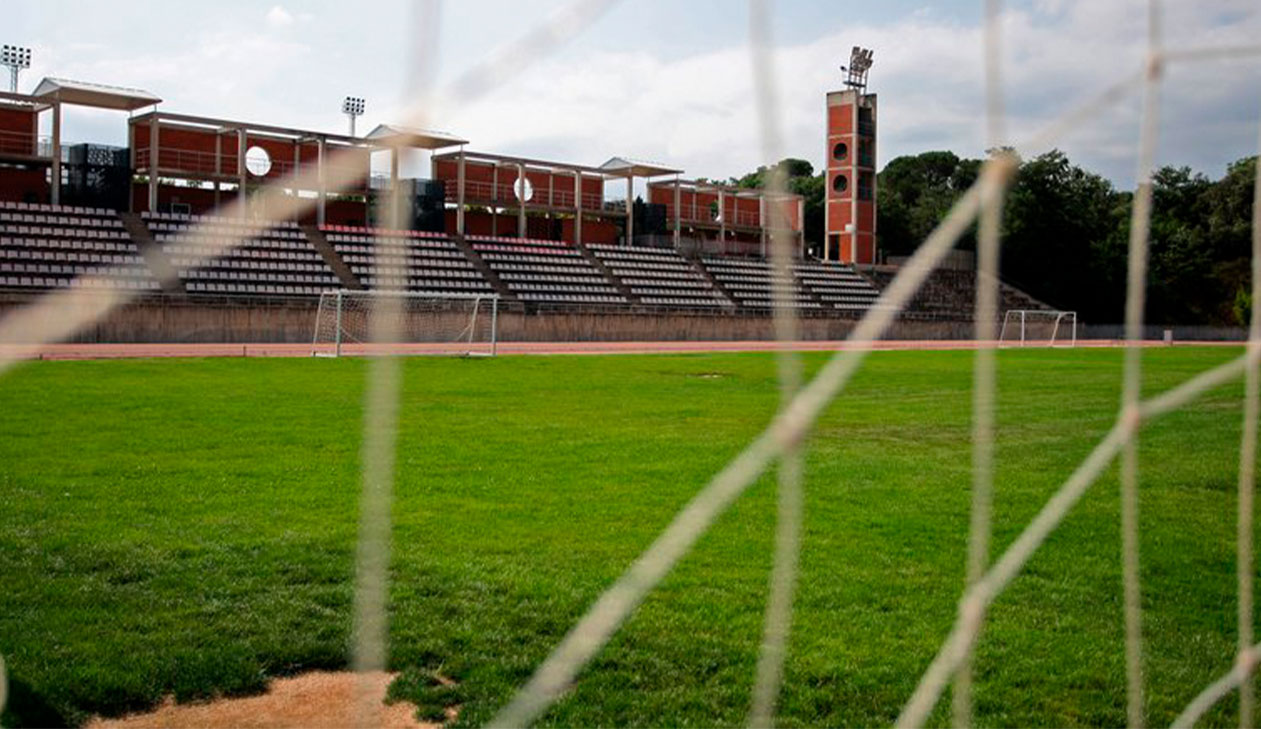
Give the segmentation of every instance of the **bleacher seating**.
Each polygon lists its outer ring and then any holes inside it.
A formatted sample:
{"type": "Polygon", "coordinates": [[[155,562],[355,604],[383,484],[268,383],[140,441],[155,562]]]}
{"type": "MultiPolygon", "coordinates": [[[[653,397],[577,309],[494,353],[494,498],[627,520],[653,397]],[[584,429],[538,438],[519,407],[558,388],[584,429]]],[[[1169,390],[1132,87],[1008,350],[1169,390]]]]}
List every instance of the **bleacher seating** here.
{"type": "MultiPolygon", "coordinates": [[[[719,283],[742,307],[758,309],[771,308],[774,304],[772,293],[772,270],[768,261],[757,259],[707,257],[701,259],[703,264],[719,283]]],[[[788,291],[788,304],[799,309],[821,309],[822,305],[805,290],[795,275],[788,291]]]]}
{"type": "MultiPolygon", "coordinates": [[[[976,289],[976,272],[939,269],[932,271],[906,308],[907,313],[925,318],[968,320],[974,316],[976,289]]],[[[1000,297],[999,306],[1000,316],[1003,311],[1014,309],[1037,310],[1050,310],[1051,307],[1008,284],[1000,282],[1000,297]]],[[[879,287],[886,287],[897,274],[897,268],[881,267],[872,272],[873,279],[879,287]]]]}
{"type": "Polygon", "coordinates": [[[10,202],[0,202],[0,288],[41,289],[76,287],[116,288],[140,291],[159,291],[160,287],[115,212],[106,209],[10,202]]]}
{"type": "Polygon", "coordinates": [[[722,294],[714,289],[711,283],[697,272],[689,262],[673,249],[637,247],[631,248],[589,244],[588,249],[616,276],[620,279],[643,304],[663,306],[704,307],[733,306],[722,294]]]}
{"type": "Polygon", "coordinates": [[[341,226],[323,226],[323,231],[330,244],[360,282],[370,289],[385,289],[440,294],[493,294],[493,288],[453,241],[444,234],[418,231],[392,231],[341,226]]]}
{"type": "Polygon", "coordinates": [[[468,236],[467,240],[511,292],[524,302],[537,302],[575,304],[628,304],[627,300],[603,274],[576,249],[566,244],[553,241],[501,238],[481,236],[468,236]]]}
{"type": "Polygon", "coordinates": [[[340,288],[340,281],[296,224],[289,222],[263,227],[246,220],[228,218],[145,212],[142,216],[157,242],[176,269],[188,292],[196,294],[232,294],[300,296],[318,295],[323,290],[340,288]],[[225,250],[224,243],[238,236],[245,236],[239,244],[225,250]]]}
{"type": "MultiPolygon", "coordinates": [[[[773,306],[770,262],[762,259],[709,256],[700,259],[701,269],[671,248],[586,246],[600,265],[569,244],[546,240],[467,236],[466,242],[494,272],[511,298],[528,303],[579,305],[625,305],[635,302],[653,306],[723,310],[766,310],[773,306]]],[[[317,248],[293,221],[264,228],[249,221],[219,217],[145,213],[141,216],[190,294],[312,296],[344,285],[317,248]],[[238,246],[225,248],[224,243],[243,236],[238,246]]],[[[117,288],[156,293],[162,289],[121,217],[111,210],[0,201],[0,290],[36,290],[75,287],[117,288]]],[[[494,294],[496,288],[458,241],[443,233],[398,231],[329,225],[321,229],[334,252],[365,287],[435,294],[494,294]]],[[[897,270],[880,266],[863,276],[848,265],[803,259],[793,264],[789,299],[797,309],[860,313],[869,309],[897,270]]],[[[905,316],[933,319],[968,320],[973,316],[975,272],[938,270],[931,273],[906,310],[905,316]]],[[[1009,285],[1002,284],[1000,310],[1050,308],[1009,285]]]]}
{"type": "Polygon", "coordinates": [[[866,279],[857,273],[849,265],[811,260],[804,260],[794,263],[794,273],[800,282],[826,304],[836,309],[844,311],[863,312],[870,308],[881,293],[866,279]]]}

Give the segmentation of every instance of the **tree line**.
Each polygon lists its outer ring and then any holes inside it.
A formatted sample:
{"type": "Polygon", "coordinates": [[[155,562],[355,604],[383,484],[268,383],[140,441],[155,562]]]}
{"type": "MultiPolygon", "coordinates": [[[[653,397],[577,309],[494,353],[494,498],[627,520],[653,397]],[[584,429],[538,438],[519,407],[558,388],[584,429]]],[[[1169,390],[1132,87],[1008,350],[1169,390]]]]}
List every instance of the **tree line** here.
{"type": "MultiPolygon", "coordinates": [[[[1133,191],[1116,189],[1108,179],[1073,164],[1063,152],[1054,150],[1022,162],[1005,201],[1001,269],[1004,280],[1057,308],[1076,310],[1084,321],[1122,322],[1133,191]]],[[[1246,324],[1250,309],[1251,214],[1257,159],[1251,156],[1231,164],[1223,177],[1215,181],[1186,167],[1161,167],[1153,176],[1153,210],[1151,223],[1146,321],[1158,324],[1246,324]]],[[[946,150],[895,158],[877,175],[878,245],[885,256],[900,256],[912,253],[976,179],[983,160],[962,158],[946,150]]],[[[789,190],[805,197],[804,233],[809,248],[816,256],[822,251],[825,179],[808,161],[789,158],[780,162],[789,190]]],[[[763,168],[730,182],[748,188],[763,186],[770,170],[763,168]]],[[[975,225],[958,243],[960,249],[975,250],[975,225]]]]}

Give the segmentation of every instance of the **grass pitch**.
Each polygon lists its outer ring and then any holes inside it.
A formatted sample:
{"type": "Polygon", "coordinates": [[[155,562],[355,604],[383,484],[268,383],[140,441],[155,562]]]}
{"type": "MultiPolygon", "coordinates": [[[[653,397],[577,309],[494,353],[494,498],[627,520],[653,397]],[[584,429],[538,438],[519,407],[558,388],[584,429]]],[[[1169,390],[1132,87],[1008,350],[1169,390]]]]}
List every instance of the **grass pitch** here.
{"type": "MultiPolygon", "coordinates": [[[[65,723],[147,707],[171,692],[182,699],[260,691],[268,677],[348,662],[364,360],[216,360],[34,363],[0,379],[0,645],[13,680],[4,725],[65,723]]],[[[403,674],[391,690],[433,717],[458,704],[460,724],[485,723],[578,618],[701,486],[765,425],[779,398],[769,354],[406,360],[394,519],[391,595],[391,665],[403,674]]],[[[779,721],[788,726],[888,724],[895,717],[952,623],[963,580],[969,493],[971,352],[879,352],[827,412],[809,445],[803,561],[779,721]]],[[[561,725],[729,725],[742,723],[748,708],[770,566],[775,501],[773,479],[764,477],[721,520],[641,608],[542,723],[561,725]]],[[[1148,721],[1166,724],[1203,685],[1230,666],[1235,637],[1235,487],[1243,385],[1235,383],[1147,426],[1142,435],[1141,504],[1148,721]]],[[[1125,721],[1118,488],[1115,467],[1090,492],[993,608],[978,651],[976,703],[982,725],[1120,725],[1125,721]]],[[[1119,402],[1120,350],[1002,351],[994,554],[1006,546],[1111,425],[1119,402]]],[[[1144,352],[1149,395],[1236,355],[1239,350],[1176,348],[1144,352]]],[[[1215,726],[1234,722],[1233,697],[1209,717],[1215,726]]],[[[933,722],[947,721],[943,700],[933,722]]]]}

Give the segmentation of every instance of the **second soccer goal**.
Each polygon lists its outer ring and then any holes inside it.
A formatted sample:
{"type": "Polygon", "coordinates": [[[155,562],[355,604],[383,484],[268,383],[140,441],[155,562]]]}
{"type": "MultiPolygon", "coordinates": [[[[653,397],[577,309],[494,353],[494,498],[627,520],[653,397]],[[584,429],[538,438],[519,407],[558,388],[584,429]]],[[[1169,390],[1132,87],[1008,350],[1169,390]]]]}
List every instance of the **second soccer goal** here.
{"type": "Polygon", "coordinates": [[[381,291],[338,290],[322,292],[315,320],[312,350],[314,356],[339,356],[347,354],[423,354],[469,356],[494,356],[497,350],[499,299],[496,294],[468,295],[381,291]]]}
{"type": "Polygon", "coordinates": [[[999,339],[1001,345],[1014,346],[1034,346],[1075,347],[1077,336],[1077,316],[1075,311],[1013,309],[1005,312],[999,339]]]}

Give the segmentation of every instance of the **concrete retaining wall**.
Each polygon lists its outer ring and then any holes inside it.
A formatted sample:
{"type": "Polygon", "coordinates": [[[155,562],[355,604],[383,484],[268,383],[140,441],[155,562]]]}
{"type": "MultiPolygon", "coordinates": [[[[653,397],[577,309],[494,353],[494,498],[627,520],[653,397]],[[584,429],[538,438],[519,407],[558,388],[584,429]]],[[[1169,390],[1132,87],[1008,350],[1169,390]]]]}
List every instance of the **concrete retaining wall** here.
{"type": "MultiPolygon", "coordinates": [[[[66,341],[89,343],[301,343],[311,341],[318,303],[315,299],[167,296],[150,296],[132,303],[66,341]]],[[[576,310],[551,310],[526,313],[518,308],[499,313],[499,337],[501,341],[573,342],[584,341],[719,341],[772,340],[774,324],[766,314],[612,309],[604,311],[576,310]]],[[[972,324],[968,321],[942,321],[901,320],[895,323],[885,339],[908,340],[947,340],[972,338],[972,324]]],[[[802,340],[840,340],[849,334],[857,321],[851,318],[812,316],[800,320],[802,340]]],[[[1175,341],[1240,340],[1247,337],[1241,328],[1174,327],[1175,341]]],[[[421,321],[409,321],[408,330],[458,331],[467,321],[463,313],[424,313],[412,317],[433,317],[433,327],[421,321]]],[[[1120,338],[1121,327],[1106,325],[1082,325],[1078,332],[1079,338],[1120,338]]],[[[34,295],[0,294],[0,315],[34,300],[34,295]]],[[[1152,326],[1147,333],[1150,339],[1161,339],[1163,327],[1152,326]]]]}

